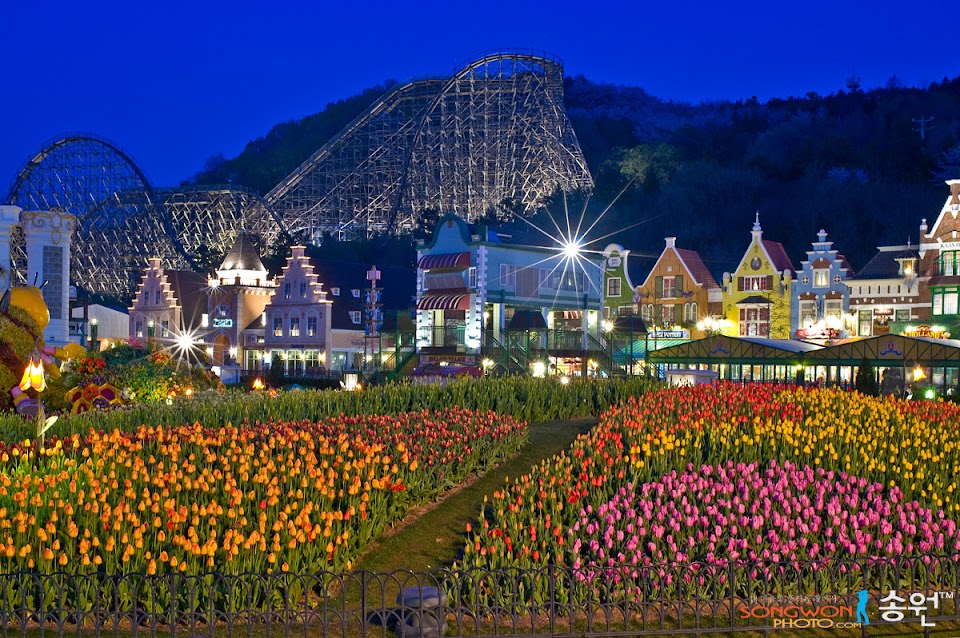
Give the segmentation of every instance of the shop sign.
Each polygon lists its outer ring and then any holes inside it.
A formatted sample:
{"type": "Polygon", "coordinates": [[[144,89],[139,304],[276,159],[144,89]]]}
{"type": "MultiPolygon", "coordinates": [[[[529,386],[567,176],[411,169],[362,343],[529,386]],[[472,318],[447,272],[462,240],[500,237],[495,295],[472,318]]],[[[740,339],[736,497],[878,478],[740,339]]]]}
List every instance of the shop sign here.
{"type": "Polygon", "coordinates": [[[656,330],[649,334],[651,339],[689,339],[689,330],[656,330]]]}
{"type": "Polygon", "coordinates": [[[214,318],[212,324],[214,328],[229,328],[233,327],[233,319],[214,318]]]}
{"type": "Polygon", "coordinates": [[[950,333],[939,326],[920,325],[910,330],[902,332],[902,336],[913,337],[920,337],[942,339],[947,339],[950,337],[950,333]]]}
{"type": "Polygon", "coordinates": [[[621,264],[621,257],[617,256],[607,258],[607,268],[610,269],[618,268],[621,264]]]}

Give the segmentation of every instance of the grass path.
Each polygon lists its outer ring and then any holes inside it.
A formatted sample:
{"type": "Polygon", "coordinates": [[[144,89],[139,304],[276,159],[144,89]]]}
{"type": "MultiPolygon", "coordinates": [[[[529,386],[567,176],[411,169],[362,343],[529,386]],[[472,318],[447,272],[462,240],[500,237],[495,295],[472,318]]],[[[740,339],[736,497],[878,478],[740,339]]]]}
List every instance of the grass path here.
{"type": "Polygon", "coordinates": [[[506,478],[520,476],[542,461],[568,448],[577,436],[588,431],[598,422],[595,418],[532,424],[529,428],[529,441],[516,456],[469,483],[437,504],[432,504],[413,513],[414,520],[401,526],[396,533],[382,537],[353,568],[381,572],[402,569],[422,571],[449,566],[456,560],[463,546],[465,525],[469,522],[475,523],[480,513],[484,496],[492,496],[493,492],[502,487],[506,478]]]}

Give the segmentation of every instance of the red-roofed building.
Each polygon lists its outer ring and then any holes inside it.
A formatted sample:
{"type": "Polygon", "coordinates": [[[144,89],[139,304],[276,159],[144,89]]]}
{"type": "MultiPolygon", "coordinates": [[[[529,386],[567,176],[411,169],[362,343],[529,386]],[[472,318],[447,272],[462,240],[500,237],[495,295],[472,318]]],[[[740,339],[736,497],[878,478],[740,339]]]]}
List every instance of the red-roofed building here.
{"type": "Polygon", "coordinates": [[[794,268],[782,245],[762,238],[762,230],[758,213],[751,234],[751,240],[736,271],[723,274],[723,314],[732,327],[724,330],[735,336],[749,336],[779,339],[790,339],[791,307],[794,268]]]}
{"type": "Polygon", "coordinates": [[[667,237],[664,250],[642,284],[636,290],[642,317],[650,330],[677,332],[681,330],[685,338],[700,338],[707,333],[696,325],[706,317],[719,315],[721,308],[721,289],[697,252],[687,249],[676,248],[676,237],[667,237]]]}

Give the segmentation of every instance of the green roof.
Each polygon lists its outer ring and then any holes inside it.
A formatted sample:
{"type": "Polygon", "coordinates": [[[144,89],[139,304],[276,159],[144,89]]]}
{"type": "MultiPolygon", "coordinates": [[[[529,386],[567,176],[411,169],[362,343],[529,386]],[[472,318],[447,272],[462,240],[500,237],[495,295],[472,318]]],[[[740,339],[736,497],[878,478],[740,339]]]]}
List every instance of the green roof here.
{"type": "Polygon", "coordinates": [[[632,353],[634,361],[644,359],[647,351],[648,344],[651,352],[657,350],[685,343],[689,341],[688,339],[656,339],[652,338],[646,339],[638,339],[633,341],[631,351],[631,344],[628,344],[614,355],[614,360],[618,362],[628,362],[632,353]]]}

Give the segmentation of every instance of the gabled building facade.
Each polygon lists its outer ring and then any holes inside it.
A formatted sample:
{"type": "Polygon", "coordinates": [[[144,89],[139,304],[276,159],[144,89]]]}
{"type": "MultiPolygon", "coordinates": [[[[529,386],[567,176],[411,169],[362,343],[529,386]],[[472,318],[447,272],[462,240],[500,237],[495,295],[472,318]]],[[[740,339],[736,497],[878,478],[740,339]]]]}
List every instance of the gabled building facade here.
{"type": "Polygon", "coordinates": [[[329,365],[331,354],[331,301],[305,253],[305,246],[294,246],[280,275],[276,280],[269,302],[265,309],[264,332],[264,357],[268,365],[283,364],[287,376],[302,376],[329,365]]]}
{"type": "Polygon", "coordinates": [[[631,315],[639,313],[637,294],[628,269],[628,260],[630,251],[617,244],[610,244],[601,252],[604,259],[604,293],[603,306],[604,318],[610,320],[622,315],[631,315]]]}
{"type": "Polygon", "coordinates": [[[807,254],[807,258],[802,262],[796,276],[791,315],[791,334],[799,339],[825,342],[831,339],[846,338],[856,333],[856,327],[849,313],[850,292],[847,282],[855,274],[845,257],[833,248],[833,242],[827,240],[827,232],[821,229],[807,254]]]}
{"type": "Polygon", "coordinates": [[[920,243],[918,252],[920,257],[920,271],[927,279],[931,304],[930,320],[932,332],[949,333],[955,337],[960,336],[960,178],[946,181],[950,189],[950,193],[934,224],[928,228],[924,218],[920,228],[920,243]]]}
{"type": "Polygon", "coordinates": [[[681,332],[680,338],[701,338],[707,334],[696,325],[704,318],[719,315],[721,311],[722,291],[713,276],[696,251],[676,247],[676,237],[666,237],[664,249],[648,275],[636,291],[641,316],[649,330],[681,332]]]}
{"type": "Polygon", "coordinates": [[[161,265],[159,258],[151,258],[129,309],[129,337],[140,340],[154,339],[163,344],[172,345],[178,341],[189,338],[193,343],[200,341],[206,329],[203,325],[204,316],[207,312],[208,286],[207,279],[198,273],[189,271],[165,270],[161,265]]]}
{"type": "Polygon", "coordinates": [[[778,242],[763,239],[758,214],[751,232],[751,240],[736,270],[732,273],[725,273],[723,279],[723,314],[730,323],[734,336],[766,337],[776,339],[789,339],[791,323],[791,302],[793,294],[793,266],[782,245],[778,242]]]}
{"type": "Polygon", "coordinates": [[[208,330],[205,340],[213,365],[224,365],[234,361],[247,370],[260,369],[264,348],[264,313],[274,286],[254,244],[245,233],[241,232],[216,272],[216,277],[209,279],[209,301],[203,323],[208,330]]]}

